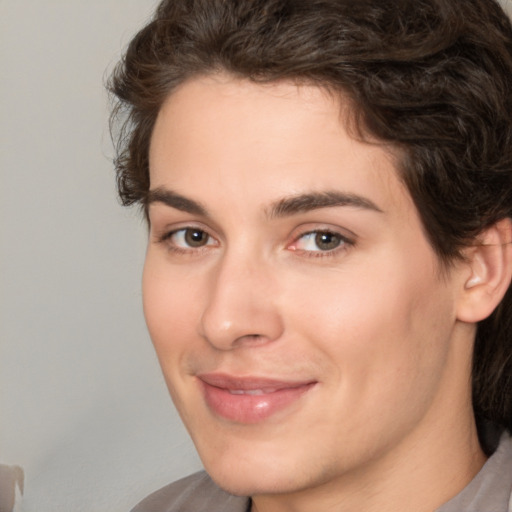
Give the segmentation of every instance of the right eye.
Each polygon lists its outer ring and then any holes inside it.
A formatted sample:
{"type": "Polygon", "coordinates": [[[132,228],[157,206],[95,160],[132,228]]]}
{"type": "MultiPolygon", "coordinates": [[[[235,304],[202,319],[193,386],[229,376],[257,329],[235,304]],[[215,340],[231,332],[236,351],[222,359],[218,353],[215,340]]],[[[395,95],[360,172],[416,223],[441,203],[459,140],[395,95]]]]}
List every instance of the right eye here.
{"type": "Polygon", "coordinates": [[[204,247],[210,245],[215,245],[215,241],[206,231],[196,228],[183,228],[169,233],[165,235],[164,240],[177,248],[184,249],[192,249],[204,247]]]}

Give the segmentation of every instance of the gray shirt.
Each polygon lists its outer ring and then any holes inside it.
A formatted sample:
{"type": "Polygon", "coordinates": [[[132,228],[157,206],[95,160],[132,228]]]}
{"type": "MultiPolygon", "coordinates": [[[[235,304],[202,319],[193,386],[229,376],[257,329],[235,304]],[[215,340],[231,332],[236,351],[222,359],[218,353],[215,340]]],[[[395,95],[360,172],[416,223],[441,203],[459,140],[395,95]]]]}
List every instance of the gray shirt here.
{"type": "MultiPolygon", "coordinates": [[[[476,476],[463,491],[439,508],[436,512],[512,512],[512,437],[504,433],[497,449],[476,476]]],[[[220,489],[205,472],[199,472],[171,484],[150,495],[135,507],[131,512],[250,512],[250,499],[231,495],[220,489]]]]}
{"type": "Polygon", "coordinates": [[[457,496],[439,508],[436,512],[512,512],[512,437],[507,434],[503,434],[497,449],[473,480],[457,496]]]}

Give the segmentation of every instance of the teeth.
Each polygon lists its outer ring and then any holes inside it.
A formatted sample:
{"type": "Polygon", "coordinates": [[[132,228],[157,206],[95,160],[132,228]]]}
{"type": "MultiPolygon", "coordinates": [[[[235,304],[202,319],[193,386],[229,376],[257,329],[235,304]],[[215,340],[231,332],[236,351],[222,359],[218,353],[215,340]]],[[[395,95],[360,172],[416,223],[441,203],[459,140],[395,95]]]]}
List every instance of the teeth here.
{"type": "Polygon", "coordinates": [[[229,390],[230,393],[234,395],[246,395],[257,396],[270,393],[271,393],[277,390],[273,389],[268,389],[264,390],[260,389],[256,389],[252,390],[229,390]]]}

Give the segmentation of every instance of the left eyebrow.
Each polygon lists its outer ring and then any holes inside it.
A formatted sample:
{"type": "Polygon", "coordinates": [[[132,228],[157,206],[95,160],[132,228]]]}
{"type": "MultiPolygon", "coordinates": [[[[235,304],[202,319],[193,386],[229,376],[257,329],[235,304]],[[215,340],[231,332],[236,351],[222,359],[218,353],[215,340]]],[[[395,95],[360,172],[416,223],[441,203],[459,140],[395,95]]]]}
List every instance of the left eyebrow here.
{"type": "Polygon", "coordinates": [[[367,198],[355,194],[336,191],[325,191],[323,192],[315,192],[295,195],[283,198],[272,204],[267,211],[267,215],[270,219],[275,218],[279,218],[323,208],[347,206],[369,210],[380,213],[384,213],[374,202],[367,198]]]}

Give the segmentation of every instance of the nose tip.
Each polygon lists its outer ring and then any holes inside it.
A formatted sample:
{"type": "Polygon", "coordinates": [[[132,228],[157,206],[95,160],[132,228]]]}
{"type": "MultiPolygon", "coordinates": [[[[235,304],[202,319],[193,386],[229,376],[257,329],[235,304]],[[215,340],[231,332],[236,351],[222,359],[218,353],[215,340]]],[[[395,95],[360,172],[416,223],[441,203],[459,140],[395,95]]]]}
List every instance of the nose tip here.
{"type": "Polygon", "coordinates": [[[274,341],[280,337],[283,329],[283,325],[279,309],[274,300],[276,294],[270,278],[266,275],[261,267],[256,270],[240,272],[225,265],[212,280],[200,324],[201,335],[213,346],[220,350],[229,350],[242,346],[255,346],[274,341]]]}
{"type": "MultiPolygon", "coordinates": [[[[206,310],[201,323],[203,337],[213,346],[221,350],[230,350],[242,346],[252,346],[261,345],[278,339],[282,331],[282,325],[276,310],[274,311],[272,305],[267,304],[257,312],[254,308],[245,307],[240,301],[230,307],[226,307],[226,303],[221,304],[214,298],[214,303],[206,310]]],[[[256,301],[256,297],[251,297],[247,300],[256,301]]]]}

